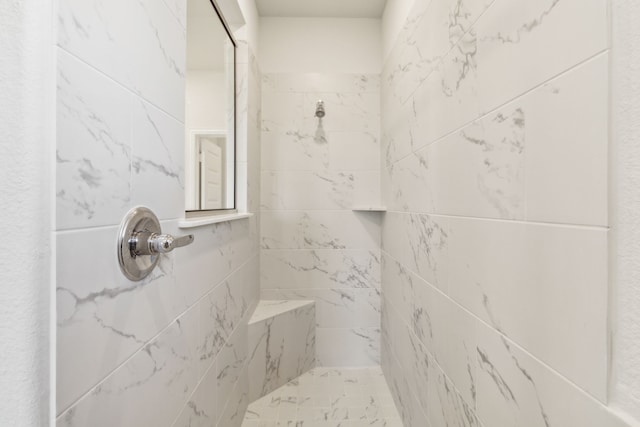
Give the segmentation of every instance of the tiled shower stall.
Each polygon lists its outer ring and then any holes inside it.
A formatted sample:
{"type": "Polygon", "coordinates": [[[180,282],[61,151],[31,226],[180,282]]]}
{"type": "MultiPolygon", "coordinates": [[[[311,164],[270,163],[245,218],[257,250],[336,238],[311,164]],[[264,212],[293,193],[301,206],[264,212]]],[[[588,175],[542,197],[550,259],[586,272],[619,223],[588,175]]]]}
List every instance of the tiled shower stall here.
{"type": "MultiPolygon", "coordinates": [[[[182,0],[101,1],[59,0],[56,15],[56,182],[57,425],[72,427],[210,426],[231,427],[244,425],[460,427],[628,427],[609,405],[610,352],[608,175],[610,78],[609,3],[605,0],[391,0],[381,19],[376,72],[331,62],[331,50],[321,51],[328,64],[323,70],[266,66],[273,51],[252,1],[239,1],[245,25],[237,31],[237,181],[239,201],[252,217],[196,228],[194,244],[166,257],[151,277],[133,286],[121,274],[112,250],[121,219],[130,208],[144,203],[156,211],[166,232],[181,234],[178,223],[184,214],[184,103],[186,2],[182,0]],[[325,102],[326,118],[313,115],[318,100],[325,102]]],[[[327,32],[338,21],[327,17],[327,32]]],[[[357,18],[339,25],[360,25],[357,18]]]]}

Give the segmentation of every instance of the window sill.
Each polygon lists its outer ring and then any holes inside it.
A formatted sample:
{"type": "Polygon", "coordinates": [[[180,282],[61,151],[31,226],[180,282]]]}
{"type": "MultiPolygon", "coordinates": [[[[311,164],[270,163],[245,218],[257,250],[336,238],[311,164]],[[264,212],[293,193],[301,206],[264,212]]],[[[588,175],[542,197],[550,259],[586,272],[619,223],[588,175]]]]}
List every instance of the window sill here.
{"type": "Polygon", "coordinates": [[[248,218],[253,216],[253,213],[232,213],[234,214],[217,215],[213,216],[201,217],[187,218],[181,219],[178,223],[178,227],[183,229],[192,228],[214,224],[218,223],[231,221],[248,218]]]}

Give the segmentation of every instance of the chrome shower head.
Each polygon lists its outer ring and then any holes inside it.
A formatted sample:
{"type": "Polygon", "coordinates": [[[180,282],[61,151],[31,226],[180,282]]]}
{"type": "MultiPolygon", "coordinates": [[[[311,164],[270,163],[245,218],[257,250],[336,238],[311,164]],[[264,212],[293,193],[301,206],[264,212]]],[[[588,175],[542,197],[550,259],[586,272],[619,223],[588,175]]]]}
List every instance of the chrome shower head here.
{"type": "Polygon", "coordinates": [[[320,100],[316,103],[316,107],[315,116],[319,118],[323,118],[325,115],[324,101],[320,100]]]}

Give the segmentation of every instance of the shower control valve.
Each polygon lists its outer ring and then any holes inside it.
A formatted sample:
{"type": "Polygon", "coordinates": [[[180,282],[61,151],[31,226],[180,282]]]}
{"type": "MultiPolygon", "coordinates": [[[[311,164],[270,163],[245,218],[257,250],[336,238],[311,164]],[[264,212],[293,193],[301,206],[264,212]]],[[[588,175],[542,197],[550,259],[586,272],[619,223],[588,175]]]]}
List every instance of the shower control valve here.
{"type": "Polygon", "coordinates": [[[121,223],[117,245],[117,253],[121,271],[129,280],[136,281],[142,280],[151,273],[160,260],[160,255],[171,251],[176,248],[188,245],[194,241],[194,235],[187,235],[176,238],[168,234],[161,234],[161,228],[159,220],[151,210],[143,206],[139,206],[129,211],[121,223]]]}

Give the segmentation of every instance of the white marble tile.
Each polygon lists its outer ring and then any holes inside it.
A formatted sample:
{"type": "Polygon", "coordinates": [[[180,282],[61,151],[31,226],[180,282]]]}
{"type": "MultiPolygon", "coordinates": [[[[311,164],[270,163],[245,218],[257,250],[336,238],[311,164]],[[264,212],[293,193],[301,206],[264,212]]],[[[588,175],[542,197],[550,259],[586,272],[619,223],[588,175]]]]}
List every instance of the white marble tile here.
{"type": "Polygon", "coordinates": [[[129,2],[122,0],[108,2],[92,1],[64,0],[59,3],[58,16],[58,45],[130,89],[180,121],[184,121],[184,105],[185,29],[163,2],[148,0],[137,2],[129,2]]]}
{"type": "Polygon", "coordinates": [[[453,299],[525,348],[533,354],[599,399],[604,400],[606,395],[607,337],[607,230],[474,220],[451,219],[450,247],[451,261],[449,289],[453,299]]]}
{"type": "Polygon", "coordinates": [[[383,249],[407,268],[417,273],[426,281],[442,290],[446,290],[448,277],[449,227],[449,219],[442,217],[437,217],[421,214],[408,214],[393,212],[389,212],[385,215],[382,232],[383,249]]]}
{"type": "Polygon", "coordinates": [[[392,304],[394,308],[400,315],[403,321],[408,325],[416,318],[413,313],[413,307],[418,304],[414,302],[415,294],[413,281],[417,277],[401,264],[383,250],[382,255],[382,269],[381,273],[382,287],[382,298],[388,303],[392,304]]]}
{"type": "Polygon", "coordinates": [[[403,76],[403,71],[411,71],[407,66],[407,61],[418,63],[418,58],[412,57],[411,52],[405,53],[405,51],[409,50],[408,46],[415,46],[416,42],[413,35],[422,23],[427,11],[430,2],[418,1],[413,3],[400,31],[393,43],[391,50],[386,58],[383,58],[384,62],[381,78],[381,88],[383,104],[387,105],[394,109],[402,104],[402,97],[395,94],[401,92],[396,89],[401,84],[401,80],[403,76]]]}
{"type": "Polygon", "coordinates": [[[196,375],[193,363],[193,352],[186,334],[186,330],[196,328],[196,320],[187,314],[174,322],[155,339],[147,344],[123,365],[70,409],[61,414],[57,420],[57,426],[114,426],[169,425],[176,416],[196,385],[196,375]]]}
{"type": "Polygon", "coordinates": [[[481,323],[479,330],[477,353],[479,366],[477,411],[485,425],[517,425],[525,427],[533,427],[555,425],[571,425],[589,427],[609,426],[618,427],[627,425],[612,414],[608,408],[585,393],[569,381],[553,371],[512,342],[481,323]]]}
{"type": "MultiPolygon", "coordinates": [[[[251,303],[246,295],[246,282],[252,280],[255,270],[248,266],[239,270],[205,296],[199,303],[200,309],[200,340],[198,348],[199,352],[199,373],[202,374],[216,359],[220,357],[232,335],[239,328],[246,328],[246,325],[242,325],[242,319],[248,311],[251,303]]],[[[227,349],[227,353],[238,349],[227,349]]]]}
{"type": "Polygon", "coordinates": [[[249,400],[253,401],[269,393],[288,382],[296,378],[315,366],[316,351],[315,318],[315,306],[313,302],[307,302],[292,308],[290,302],[282,301],[276,306],[270,306],[279,308],[279,312],[267,317],[256,319],[255,314],[259,314],[259,309],[268,304],[266,301],[259,304],[249,326],[249,377],[251,378],[249,396],[249,400]],[[288,310],[282,310],[283,303],[287,304],[288,310]]]}
{"type": "Polygon", "coordinates": [[[607,171],[609,131],[608,108],[608,74],[609,56],[603,54],[545,85],[527,97],[526,191],[527,219],[535,221],[607,226],[607,216],[607,171]]]}
{"type": "Polygon", "coordinates": [[[380,148],[378,132],[368,132],[355,131],[351,132],[328,132],[329,152],[329,167],[333,170],[351,171],[368,170],[372,171],[379,170],[380,164],[380,148]]]}
{"type": "Polygon", "coordinates": [[[354,187],[353,204],[349,207],[364,206],[380,206],[382,201],[380,188],[381,184],[381,174],[379,170],[367,171],[360,171],[354,172],[355,178],[354,187]]]}
{"type": "Polygon", "coordinates": [[[263,96],[263,131],[274,131],[289,132],[296,131],[316,135],[322,132],[341,131],[377,132],[379,128],[380,110],[379,96],[375,93],[307,92],[303,93],[265,92],[263,96]],[[317,100],[324,100],[326,116],[320,120],[314,116],[317,100]]]}
{"type": "Polygon", "coordinates": [[[404,425],[413,426],[424,426],[429,425],[425,414],[421,406],[414,393],[411,389],[408,383],[409,377],[397,361],[394,356],[391,356],[388,363],[385,368],[385,376],[395,402],[398,411],[403,421],[404,425]]]}
{"type": "Polygon", "coordinates": [[[265,91],[274,92],[351,92],[359,93],[366,92],[378,93],[380,85],[380,77],[376,74],[343,74],[321,73],[301,73],[289,74],[271,73],[263,75],[263,80],[265,91]]]}
{"type": "Polygon", "coordinates": [[[325,130],[317,125],[306,128],[302,126],[305,118],[313,117],[315,110],[315,102],[310,105],[305,105],[305,93],[272,92],[264,90],[262,94],[262,130],[266,132],[275,132],[284,133],[305,131],[306,134],[316,135],[316,133],[325,130]]]}
{"type": "MultiPolygon", "coordinates": [[[[232,391],[236,388],[241,377],[246,370],[245,363],[248,359],[248,327],[246,321],[240,321],[233,333],[229,338],[216,359],[215,364],[217,383],[216,408],[225,408],[226,406],[237,404],[233,399],[232,391]]],[[[241,392],[248,395],[248,387],[241,392]]],[[[218,411],[219,416],[223,415],[222,411],[218,411]]]]}
{"type": "Polygon", "coordinates": [[[306,93],[303,100],[305,106],[311,106],[309,115],[305,116],[303,123],[305,129],[316,128],[320,126],[327,132],[337,131],[342,132],[356,131],[377,133],[379,129],[380,115],[380,102],[378,93],[363,93],[319,92],[317,93],[306,93]],[[316,103],[320,98],[324,103],[326,114],[324,118],[320,120],[314,116],[316,103]]]}
{"type": "Polygon", "coordinates": [[[475,32],[473,28],[463,36],[455,47],[442,60],[414,95],[413,100],[417,126],[414,137],[413,146],[418,149],[442,137],[477,118],[481,112],[479,99],[476,55],[477,51],[477,41],[475,32]]]}
{"type": "Polygon", "coordinates": [[[234,388],[230,394],[226,405],[222,413],[222,415],[216,427],[241,427],[249,403],[248,398],[248,379],[247,370],[244,368],[234,388]]]}
{"type": "Polygon", "coordinates": [[[381,154],[385,163],[389,166],[396,161],[405,157],[420,147],[431,141],[426,137],[427,133],[427,127],[431,125],[428,117],[424,117],[431,109],[422,105],[417,104],[416,99],[412,100],[400,106],[394,111],[387,113],[389,117],[385,120],[389,122],[386,126],[383,124],[381,135],[381,154]]]}
{"type": "Polygon", "coordinates": [[[119,270],[115,245],[118,229],[114,227],[57,233],[57,283],[57,398],[58,412],[66,408],[124,361],[187,308],[183,290],[175,276],[173,254],[163,255],[158,266],[149,277],[139,282],[129,282],[119,270]],[[101,360],[97,366],[95,360],[101,360]]]}
{"type": "Polygon", "coordinates": [[[458,42],[494,0],[465,0],[461,1],[447,0],[437,0],[427,3],[428,7],[415,23],[415,28],[412,33],[407,35],[407,39],[393,48],[397,51],[392,59],[394,67],[390,74],[394,82],[392,94],[403,104],[410,96],[432,72],[435,66],[458,42]]]}
{"type": "Polygon", "coordinates": [[[185,29],[187,25],[187,0],[163,0],[169,9],[173,14],[178,21],[185,29]]]}
{"type": "Polygon", "coordinates": [[[345,210],[360,204],[375,204],[379,202],[379,173],[374,171],[343,172],[325,171],[318,171],[314,172],[263,172],[261,180],[261,207],[263,211],[274,210],[345,210]]]}
{"type": "Polygon", "coordinates": [[[262,299],[273,300],[280,299],[311,300],[315,301],[316,320],[318,328],[354,328],[379,327],[380,321],[380,296],[378,290],[369,288],[355,289],[264,289],[260,290],[262,299]]]}
{"type": "Polygon", "coordinates": [[[235,157],[237,162],[247,162],[248,148],[247,142],[248,138],[249,122],[249,72],[247,63],[236,63],[235,86],[235,126],[236,148],[235,157]]]}
{"type": "Polygon", "coordinates": [[[461,216],[469,216],[510,219],[523,219],[525,211],[525,162],[526,142],[525,137],[527,129],[526,116],[528,111],[522,108],[516,103],[498,111],[427,147],[434,168],[433,181],[435,185],[437,211],[446,214],[461,216]]]}
{"type": "Polygon", "coordinates": [[[607,0],[577,0],[561,1],[547,0],[533,3],[525,0],[513,1],[498,0],[487,11],[474,27],[477,33],[477,63],[478,89],[483,110],[487,111],[525,92],[531,88],[567,70],[608,47],[607,10],[607,0]]]}
{"type": "Polygon", "coordinates": [[[434,359],[425,346],[411,330],[409,326],[402,318],[402,314],[385,300],[384,327],[386,329],[383,340],[387,341],[393,363],[397,363],[397,368],[402,376],[402,383],[416,396],[416,400],[423,409],[429,407],[428,395],[431,379],[430,375],[431,365],[435,363],[434,359]]]}
{"type": "Polygon", "coordinates": [[[316,328],[317,362],[318,366],[372,366],[379,365],[380,361],[380,351],[379,347],[380,333],[380,328],[357,328],[353,329],[341,328],[332,329],[324,328],[316,328]]]}
{"type": "Polygon", "coordinates": [[[462,308],[447,298],[443,298],[444,312],[444,328],[445,336],[444,351],[440,353],[445,356],[438,358],[438,363],[450,382],[455,388],[462,400],[472,408],[475,408],[477,392],[477,359],[474,353],[477,343],[477,333],[476,329],[477,319],[462,308]]]}
{"type": "Polygon", "coordinates": [[[184,125],[144,101],[136,100],[133,103],[131,139],[132,147],[131,198],[138,204],[144,205],[152,209],[159,219],[172,219],[184,217],[184,148],[181,142],[184,138],[184,125]]]}
{"type": "MultiPolygon", "coordinates": [[[[192,244],[174,252],[176,274],[185,291],[187,302],[193,304],[250,259],[255,252],[255,238],[251,218],[240,220],[215,224],[211,226],[192,229],[188,232],[194,234],[195,238],[192,244]]],[[[187,230],[177,228],[162,230],[175,235],[187,234],[187,230]]]]}
{"type": "Polygon", "coordinates": [[[435,411],[428,411],[429,420],[432,425],[441,425],[461,427],[480,427],[481,425],[472,405],[464,400],[454,385],[436,364],[431,364],[430,377],[428,396],[431,403],[430,407],[440,408],[435,411]]]}
{"type": "Polygon", "coordinates": [[[429,148],[411,153],[395,163],[383,165],[383,176],[386,181],[384,185],[383,198],[385,204],[389,210],[429,213],[436,213],[436,197],[438,193],[438,189],[435,183],[437,168],[429,148]],[[425,183],[434,183],[434,185],[425,185],[425,183]]]}
{"type": "Polygon", "coordinates": [[[203,375],[196,389],[187,402],[172,427],[202,427],[214,425],[218,419],[217,396],[217,382],[215,365],[212,365],[208,371],[203,375]]]}
{"type": "Polygon", "coordinates": [[[261,250],[261,286],[265,289],[269,289],[354,288],[380,288],[380,259],[378,251],[318,249],[319,250],[261,250]]]}
{"type": "Polygon", "coordinates": [[[319,172],[263,172],[262,177],[261,197],[262,201],[261,205],[262,211],[271,210],[341,210],[352,206],[354,202],[355,184],[356,177],[355,173],[343,172],[317,171],[319,172]]]}
{"type": "Polygon", "coordinates": [[[261,244],[263,249],[363,249],[372,250],[380,246],[380,219],[375,215],[360,215],[347,211],[310,211],[306,212],[294,211],[284,211],[270,212],[266,211],[261,213],[261,227],[262,231],[261,244]]]}
{"type": "Polygon", "coordinates": [[[262,171],[268,171],[277,170],[281,171],[304,170],[308,171],[319,170],[325,170],[329,167],[330,151],[327,133],[323,131],[315,132],[313,129],[308,132],[295,131],[277,132],[262,132],[262,171]]]}
{"type": "Polygon", "coordinates": [[[379,367],[369,368],[316,368],[306,373],[263,398],[251,404],[242,427],[261,426],[280,426],[284,425],[299,426],[326,427],[347,426],[351,427],[370,426],[402,426],[396,409],[383,375],[379,367]]]}
{"type": "Polygon", "coordinates": [[[56,220],[58,229],[63,229],[118,224],[132,203],[130,183],[131,177],[131,94],[124,88],[62,51],[58,51],[56,139],[56,220]]]}

